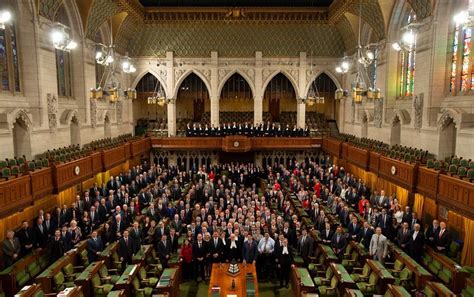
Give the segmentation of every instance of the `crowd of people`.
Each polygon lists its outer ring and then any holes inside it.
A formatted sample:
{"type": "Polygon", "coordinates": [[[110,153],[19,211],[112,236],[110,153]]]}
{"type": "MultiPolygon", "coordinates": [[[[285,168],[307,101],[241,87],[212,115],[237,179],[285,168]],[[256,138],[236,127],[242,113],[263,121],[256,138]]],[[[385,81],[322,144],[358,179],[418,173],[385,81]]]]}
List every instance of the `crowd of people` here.
{"type": "Polygon", "coordinates": [[[208,126],[207,124],[203,125],[194,123],[194,125],[188,124],[186,128],[186,136],[191,137],[217,137],[235,135],[243,135],[251,137],[308,137],[310,134],[308,127],[302,128],[298,128],[295,124],[292,128],[288,124],[284,126],[269,122],[256,125],[247,122],[243,123],[239,123],[233,122],[234,123],[221,124],[216,127],[214,125],[208,126]]]}
{"type": "Polygon", "coordinates": [[[299,162],[293,161],[287,166],[278,163],[263,169],[253,164],[224,164],[193,169],[188,172],[177,167],[143,163],[101,185],[95,185],[77,197],[70,207],[65,205],[51,213],[40,212],[32,228],[25,221],[18,232],[9,231],[3,244],[4,260],[7,266],[33,249],[46,248],[53,262],[80,241],[87,239],[88,259],[93,262],[105,247],[115,241],[119,242],[118,252],[124,265],[130,264],[133,256],[143,244],[153,244],[164,268],[178,250],[184,278],[203,282],[209,279],[213,263],[233,261],[256,264],[259,279],[280,279],[280,286],[287,286],[295,252],[303,258],[304,265],[308,265],[317,243],[313,235],[317,232],[321,243],[331,246],[336,255],[341,256],[350,240],[361,242],[373,257],[383,262],[387,256],[388,239],[395,242],[416,260],[420,261],[423,245],[430,245],[440,252],[447,252],[451,238],[444,222],[435,221],[424,229],[419,216],[408,207],[403,211],[396,197],[385,195],[384,191],[373,191],[361,180],[339,167],[326,163],[327,158],[317,158],[317,162],[307,161],[299,162]],[[305,225],[295,211],[290,198],[294,193],[312,220],[305,225]],[[105,223],[105,229],[99,235],[96,228],[105,223]],[[339,219],[336,224],[326,212],[339,219]]]}

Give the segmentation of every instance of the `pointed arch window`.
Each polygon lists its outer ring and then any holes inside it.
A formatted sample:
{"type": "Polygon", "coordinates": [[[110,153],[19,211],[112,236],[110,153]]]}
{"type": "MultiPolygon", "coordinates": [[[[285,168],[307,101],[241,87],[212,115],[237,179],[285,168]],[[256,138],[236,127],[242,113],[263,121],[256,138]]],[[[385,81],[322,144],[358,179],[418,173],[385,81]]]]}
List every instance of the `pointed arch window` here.
{"type": "Polygon", "coordinates": [[[19,61],[17,41],[16,30],[15,25],[13,19],[9,23],[5,24],[5,28],[0,28],[0,76],[1,80],[0,91],[8,91],[13,93],[20,92],[20,80],[19,61]]]}
{"type": "MultiPolygon", "coordinates": [[[[399,97],[408,97],[414,94],[415,73],[416,43],[416,37],[414,43],[409,50],[400,51],[400,69],[399,92],[399,97]]],[[[412,10],[405,22],[405,27],[408,26],[416,21],[416,15],[412,10]]]]}
{"type": "MultiPolygon", "coordinates": [[[[71,56],[69,52],[55,49],[56,63],[57,77],[57,81],[58,95],[61,97],[72,97],[72,69],[71,56]]],[[[67,26],[69,26],[69,20],[64,5],[62,5],[58,10],[55,17],[55,21],[67,26]]]]}
{"type": "Polygon", "coordinates": [[[465,93],[474,90],[474,70],[471,66],[472,61],[471,56],[472,51],[471,47],[472,43],[472,29],[465,24],[461,24],[456,21],[453,36],[451,50],[451,69],[449,85],[449,90],[452,95],[456,95],[460,93],[465,93]]]}

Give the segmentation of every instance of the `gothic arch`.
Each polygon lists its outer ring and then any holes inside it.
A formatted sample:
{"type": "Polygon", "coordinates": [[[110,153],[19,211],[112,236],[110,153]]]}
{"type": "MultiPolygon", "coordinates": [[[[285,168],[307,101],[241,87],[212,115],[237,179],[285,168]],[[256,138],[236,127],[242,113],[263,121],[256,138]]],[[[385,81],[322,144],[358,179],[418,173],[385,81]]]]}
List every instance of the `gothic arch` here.
{"type": "Polygon", "coordinates": [[[69,125],[74,117],[76,117],[78,121],[79,127],[80,125],[80,118],[77,110],[76,110],[67,109],[63,111],[60,117],[60,124],[65,125],[69,125]]]}
{"type": "Polygon", "coordinates": [[[225,84],[232,75],[236,74],[236,73],[242,76],[246,81],[250,87],[252,94],[253,98],[256,94],[256,91],[254,83],[254,81],[245,73],[244,72],[237,69],[238,70],[233,70],[226,74],[223,78],[219,83],[218,91],[217,93],[219,97],[219,99],[223,88],[225,84]]]}
{"type": "Polygon", "coordinates": [[[334,83],[338,89],[341,88],[341,84],[340,83],[336,76],[331,71],[327,70],[321,70],[316,73],[316,75],[312,75],[309,80],[307,79],[309,82],[307,83],[305,88],[303,94],[300,94],[302,98],[306,98],[306,97],[313,82],[323,73],[325,73],[334,83]]]}
{"type": "Polygon", "coordinates": [[[438,127],[441,131],[448,124],[451,119],[452,121],[456,127],[457,128],[461,128],[461,124],[462,118],[461,112],[455,109],[450,108],[445,110],[439,118],[438,123],[438,127]]]}
{"type": "Polygon", "coordinates": [[[12,130],[14,125],[18,119],[22,119],[25,123],[28,129],[32,127],[33,127],[33,122],[32,115],[28,113],[25,109],[15,108],[7,117],[9,118],[8,122],[10,131],[12,130]]]}
{"type": "Polygon", "coordinates": [[[182,75],[181,76],[175,84],[173,92],[173,97],[171,98],[177,98],[178,93],[181,85],[186,78],[192,73],[196,74],[203,82],[205,85],[210,96],[212,93],[211,85],[209,81],[201,72],[194,69],[189,69],[182,75]]]}
{"type": "Polygon", "coordinates": [[[84,37],[84,33],[82,20],[81,15],[77,6],[76,1],[72,0],[64,0],[61,5],[55,13],[56,14],[61,7],[62,6],[64,6],[65,11],[67,15],[69,21],[69,25],[74,39],[74,35],[80,37],[79,40],[83,38],[84,37]]]}
{"type": "Polygon", "coordinates": [[[261,94],[264,94],[268,85],[274,77],[275,77],[280,73],[282,74],[289,80],[293,87],[295,91],[295,97],[298,98],[299,96],[300,90],[299,92],[298,84],[290,74],[289,76],[289,73],[283,70],[278,70],[274,72],[273,72],[263,83],[261,91],[261,94]]]}
{"type": "Polygon", "coordinates": [[[398,117],[402,125],[406,125],[411,123],[411,117],[409,112],[405,109],[401,109],[397,108],[398,109],[394,109],[391,119],[391,122],[389,123],[393,123],[395,119],[395,117],[398,117]]]}
{"type": "Polygon", "coordinates": [[[142,71],[140,74],[138,74],[132,84],[132,88],[135,90],[140,80],[148,73],[149,73],[158,79],[158,80],[162,86],[164,91],[167,98],[169,98],[168,95],[169,93],[168,88],[165,81],[163,79],[156,71],[150,69],[142,71]]]}

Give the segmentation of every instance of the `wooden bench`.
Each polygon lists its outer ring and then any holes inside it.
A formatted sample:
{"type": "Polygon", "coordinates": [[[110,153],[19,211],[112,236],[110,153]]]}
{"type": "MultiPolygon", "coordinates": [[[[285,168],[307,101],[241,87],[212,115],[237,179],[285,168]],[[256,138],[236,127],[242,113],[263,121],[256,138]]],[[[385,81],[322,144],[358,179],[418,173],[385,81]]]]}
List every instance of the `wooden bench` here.
{"type": "Polygon", "coordinates": [[[146,259],[151,255],[154,248],[153,249],[153,245],[149,244],[151,245],[142,245],[139,251],[133,256],[132,261],[133,264],[141,264],[142,268],[146,266],[146,259]]]}
{"type": "Polygon", "coordinates": [[[0,272],[0,279],[2,286],[3,290],[7,296],[13,296],[22,287],[28,283],[33,279],[44,269],[49,265],[48,260],[45,249],[39,251],[35,251],[31,253],[17,261],[13,264],[0,272]]]}
{"type": "Polygon", "coordinates": [[[384,296],[387,297],[411,297],[411,295],[404,287],[396,285],[389,284],[388,287],[388,288],[384,296]]]}
{"type": "Polygon", "coordinates": [[[75,281],[75,284],[82,287],[83,288],[83,292],[85,297],[94,296],[93,289],[91,283],[92,277],[99,272],[100,268],[104,265],[105,265],[104,261],[98,261],[90,264],[79,276],[75,281]]]}
{"type": "Polygon", "coordinates": [[[378,276],[377,285],[377,290],[380,294],[386,291],[389,284],[393,284],[395,281],[395,279],[389,271],[378,261],[368,259],[366,260],[371,269],[371,271],[375,272],[378,276]]]}
{"type": "Polygon", "coordinates": [[[357,289],[357,287],[354,281],[351,277],[350,275],[342,264],[330,263],[330,267],[332,270],[338,281],[338,290],[341,295],[345,289],[357,289]]]}
{"type": "Polygon", "coordinates": [[[427,267],[429,271],[435,275],[454,292],[457,294],[461,293],[462,290],[465,286],[466,280],[469,276],[469,272],[461,267],[460,265],[445,255],[435,251],[430,247],[425,247],[425,253],[422,259],[423,264],[427,267]]]}
{"type": "Polygon", "coordinates": [[[179,297],[179,287],[181,280],[181,274],[179,266],[178,268],[165,268],[156,286],[157,293],[162,294],[168,293],[170,297],[179,297]]]}
{"type": "Polygon", "coordinates": [[[127,265],[127,266],[117,282],[114,287],[115,290],[125,290],[126,297],[127,296],[133,296],[131,288],[133,287],[132,282],[134,278],[138,275],[140,268],[140,264],[133,264],[131,265],[127,265]]]}
{"type": "Polygon", "coordinates": [[[108,268],[115,268],[114,264],[113,255],[113,254],[117,252],[118,254],[118,242],[114,242],[110,244],[99,254],[99,260],[104,261],[108,268]]]}
{"type": "Polygon", "coordinates": [[[315,286],[307,269],[306,268],[294,267],[293,269],[292,267],[291,284],[292,289],[293,293],[293,296],[298,297],[300,296],[302,292],[311,293],[317,292],[316,291],[316,286],[315,286]]]}
{"type": "Polygon", "coordinates": [[[398,260],[404,264],[408,269],[413,272],[414,283],[417,289],[422,289],[426,283],[432,279],[433,275],[422,266],[414,260],[407,254],[404,252],[397,246],[393,244],[389,244],[389,250],[394,260],[398,260]]]}
{"type": "Polygon", "coordinates": [[[424,289],[424,292],[427,297],[437,297],[435,296],[442,297],[454,297],[457,295],[448,288],[443,284],[438,282],[427,282],[427,283],[424,289]]]}
{"type": "Polygon", "coordinates": [[[108,293],[107,297],[126,297],[125,292],[125,290],[114,290],[116,291],[112,291],[108,293]]]}
{"type": "Polygon", "coordinates": [[[364,297],[363,293],[360,290],[354,289],[345,288],[343,292],[342,296],[347,297],[364,297]]]}

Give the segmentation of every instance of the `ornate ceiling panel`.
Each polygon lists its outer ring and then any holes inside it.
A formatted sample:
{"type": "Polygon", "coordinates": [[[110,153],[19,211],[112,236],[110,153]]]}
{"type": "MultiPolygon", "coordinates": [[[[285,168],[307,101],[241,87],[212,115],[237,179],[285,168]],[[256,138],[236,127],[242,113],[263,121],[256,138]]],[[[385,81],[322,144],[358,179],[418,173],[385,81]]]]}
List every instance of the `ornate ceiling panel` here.
{"type": "MultiPolygon", "coordinates": [[[[363,1],[362,8],[362,19],[370,25],[376,34],[379,39],[385,39],[385,24],[381,8],[380,7],[378,1],[369,1],[359,0],[363,1]]],[[[359,15],[359,10],[360,8],[359,1],[354,1],[353,6],[352,4],[348,11],[356,15],[359,15]]]]}
{"type": "Polygon", "coordinates": [[[120,12],[121,10],[119,6],[114,0],[95,0],[90,10],[87,23],[86,34],[86,38],[94,39],[97,31],[104,22],[109,20],[112,16],[120,12]]]}
{"type": "MultiPolygon", "coordinates": [[[[335,26],[325,25],[315,25],[311,23],[296,23],[283,21],[262,23],[213,21],[214,22],[166,22],[149,25],[140,28],[142,34],[135,34],[128,46],[128,50],[132,56],[165,56],[166,51],[173,51],[177,57],[209,57],[211,51],[217,51],[220,56],[231,57],[253,57],[256,51],[262,51],[264,56],[298,56],[301,51],[311,52],[318,56],[341,56],[345,49],[344,41],[335,26]]],[[[117,47],[127,47],[121,44],[117,47]]]]}
{"type": "Polygon", "coordinates": [[[432,4],[430,0],[407,0],[407,2],[411,5],[413,9],[416,14],[417,18],[422,19],[423,19],[431,15],[432,11],[432,4]]]}
{"type": "Polygon", "coordinates": [[[61,5],[62,4],[62,0],[40,0],[39,3],[39,14],[43,16],[52,21],[54,20],[54,15],[55,17],[56,12],[61,5]]]}
{"type": "Polygon", "coordinates": [[[336,25],[336,27],[340,34],[344,42],[347,53],[348,53],[355,49],[355,48],[357,44],[356,36],[348,19],[344,16],[344,17],[340,19],[336,25]]]}

